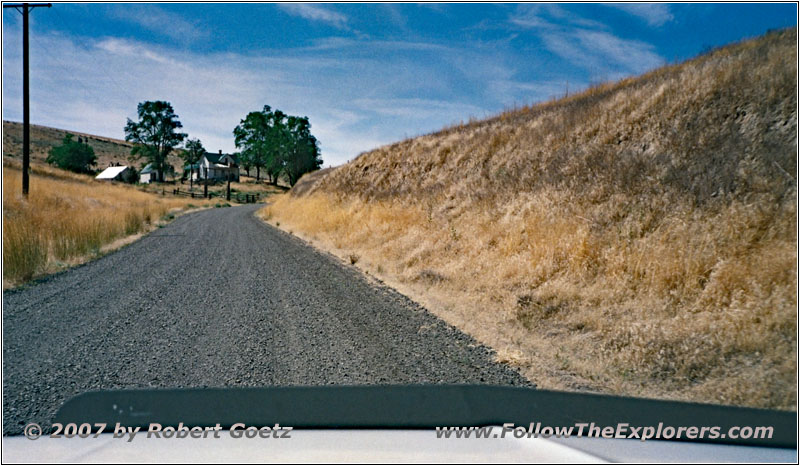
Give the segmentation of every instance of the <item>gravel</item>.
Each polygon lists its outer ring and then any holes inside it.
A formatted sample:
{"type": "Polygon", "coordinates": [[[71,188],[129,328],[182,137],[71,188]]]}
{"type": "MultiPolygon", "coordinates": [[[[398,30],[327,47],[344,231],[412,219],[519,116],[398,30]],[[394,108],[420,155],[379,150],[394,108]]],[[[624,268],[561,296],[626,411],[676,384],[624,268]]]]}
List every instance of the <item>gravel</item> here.
{"type": "Polygon", "coordinates": [[[23,426],[34,421],[47,428],[62,402],[89,389],[318,385],[479,383],[509,385],[531,384],[510,367],[494,362],[492,351],[390,288],[371,283],[356,269],[255,218],[256,205],[206,210],[180,217],[171,224],[114,253],[84,265],[40,280],[29,286],[3,293],[3,435],[20,434],[23,426]]]}

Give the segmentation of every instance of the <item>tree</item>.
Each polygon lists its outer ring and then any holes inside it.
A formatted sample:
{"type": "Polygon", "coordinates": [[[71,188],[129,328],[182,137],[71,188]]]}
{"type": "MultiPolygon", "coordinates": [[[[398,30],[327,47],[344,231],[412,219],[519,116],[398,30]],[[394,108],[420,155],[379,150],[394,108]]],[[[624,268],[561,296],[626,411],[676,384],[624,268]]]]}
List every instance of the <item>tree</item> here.
{"type": "Polygon", "coordinates": [[[265,162],[265,167],[271,184],[276,185],[280,175],[284,169],[285,161],[288,154],[290,141],[287,134],[287,124],[289,116],[281,111],[276,109],[270,116],[270,122],[267,141],[267,148],[269,156],[265,162]]]}
{"type": "Polygon", "coordinates": [[[236,146],[243,148],[242,154],[247,154],[248,162],[257,168],[257,179],[260,179],[260,169],[264,168],[268,175],[270,183],[277,184],[279,177],[284,174],[292,186],[303,174],[321,168],[322,162],[317,139],[310,132],[311,125],[307,117],[290,116],[277,109],[273,111],[269,106],[264,106],[262,111],[249,113],[234,130],[236,146]]]}
{"type": "Polygon", "coordinates": [[[185,145],[185,149],[182,151],[181,156],[185,163],[190,166],[190,172],[189,176],[190,180],[190,192],[193,188],[193,178],[194,170],[193,166],[198,163],[206,152],[200,140],[198,139],[188,139],[185,145]]]}
{"type": "Polygon", "coordinates": [[[238,155],[239,162],[241,166],[246,172],[248,177],[250,177],[250,170],[253,166],[253,158],[249,150],[242,150],[238,155]]]}
{"type": "Polygon", "coordinates": [[[66,134],[60,146],[52,147],[49,151],[46,162],[59,168],[79,173],[92,173],[91,167],[95,165],[97,160],[93,148],[87,144],[73,140],[74,134],[66,134]]]}
{"type": "Polygon", "coordinates": [[[304,174],[321,168],[323,162],[321,158],[317,139],[310,132],[311,125],[307,117],[292,117],[288,118],[286,126],[288,137],[286,142],[287,146],[286,155],[284,162],[284,172],[291,186],[293,186],[300,178],[304,174]]]}
{"type": "Polygon", "coordinates": [[[237,148],[242,148],[243,152],[247,152],[251,165],[257,169],[257,181],[260,181],[261,168],[265,169],[270,178],[270,182],[275,183],[282,168],[279,140],[280,126],[286,115],[279,110],[274,111],[266,104],[260,112],[250,112],[233,131],[237,148]]]}
{"type": "Polygon", "coordinates": [[[170,152],[182,142],[188,135],[175,131],[182,126],[170,103],[165,101],[146,101],[139,104],[137,110],[139,121],[135,122],[129,119],[125,127],[126,141],[133,142],[134,146],[131,152],[131,157],[135,159],[145,158],[157,171],[158,181],[163,182],[167,164],[167,158],[170,152]]]}
{"type": "Polygon", "coordinates": [[[260,181],[260,170],[264,165],[267,140],[269,127],[269,115],[271,115],[271,110],[270,106],[266,105],[261,112],[250,112],[233,131],[236,147],[242,149],[242,153],[246,153],[250,165],[256,168],[257,174],[257,181],[260,181]]]}

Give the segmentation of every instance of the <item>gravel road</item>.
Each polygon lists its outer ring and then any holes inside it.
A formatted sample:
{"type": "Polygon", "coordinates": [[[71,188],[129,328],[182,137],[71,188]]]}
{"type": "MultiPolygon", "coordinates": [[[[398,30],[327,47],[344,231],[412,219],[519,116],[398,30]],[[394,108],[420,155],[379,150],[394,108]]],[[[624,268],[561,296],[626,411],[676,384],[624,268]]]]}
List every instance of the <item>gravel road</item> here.
{"type": "Polygon", "coordinates": [[[47,278],[31,286],[3,293],[3,435],[18,434],[28,421],[47,426],[64,400],[90,389],[344,384],[479,383],[524,385],[529,383],[512,368],[493,362],[491,351],[393,290],[369,283],[357,270],[258,220],[253,214],[260,205],[210,209],[180,217],[171,224],[114,253],[87,264],[47,278]]]}

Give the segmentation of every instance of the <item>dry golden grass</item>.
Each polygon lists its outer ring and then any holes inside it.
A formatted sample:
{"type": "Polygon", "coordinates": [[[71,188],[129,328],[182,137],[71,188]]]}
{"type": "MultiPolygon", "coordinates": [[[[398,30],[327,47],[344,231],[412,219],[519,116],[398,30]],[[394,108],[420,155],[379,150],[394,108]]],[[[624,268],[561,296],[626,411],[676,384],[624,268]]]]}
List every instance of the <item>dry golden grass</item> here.
{"type": "Polygon", "coordinates": [[[517,366],[538,386],[786,409],[796,404],[797,261],[796,210],[797,55],[795,30],[787,30],[724,48],[685,63],[656,70],[644,76],[592,88],[583,93],[377,149],[306,184],[301,193],[285,195],[261,212],[263,217],[334,253],[379,277],[498,351],[498,358],[517,366]]]}
{"type": "Polygon", "coordinates": [[[32,165],[29,199],[24,199],[21,194],[21,173],[15,161],[5,161],[3,169],[3,269],[4,287],[20,284],[42,274],[50,273],[70,265],[83,262],[99,254],[109,245],[123,238],[146,231],[154,226],[165,215],[187,207],[188,203],[185,199],[162,198],[138,190],[130,186],[96,181],[88,176],[78,175],[42,165],[32,165]]]}

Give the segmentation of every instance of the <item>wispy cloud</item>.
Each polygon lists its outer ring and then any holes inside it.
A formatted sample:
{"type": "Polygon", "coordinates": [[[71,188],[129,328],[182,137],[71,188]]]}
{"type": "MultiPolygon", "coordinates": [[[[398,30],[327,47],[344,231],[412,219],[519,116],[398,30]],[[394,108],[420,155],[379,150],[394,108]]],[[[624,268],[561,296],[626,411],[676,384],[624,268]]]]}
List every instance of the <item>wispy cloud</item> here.
{"type": "MultiPolygon", "coordinates": [[[[612,79],[643,72],[663,64],[664,60],[657,52],[653,45],[642,41],[623,38],[615,35],[609,26],[595,20],[582,17],[557,5],[539,5],[525,6],[509,18],[509,23],[517,27],[531,30],[540,37],[547,50],[571,63],[592,73],[595,78],[612,79]]],[[[652,18],[656,17],[654,12],[647,10],[652,18]]],[[[645,10],[636,10],[643,15],[645,10]]]]}
{"type": "Polygon", "coordinates": [[[610,33],[603,31],[583,29],[578,29],[565,33],[549,32],[542,35],[548,49],[560,56],[594,73],[596,78],[614,79],[648,70],[663,64],[663,59],[656,53],[652,45],[639,41],[622,39],[610,33]]]}
{"type": "Polygon", "coordinates": [[[140,44],[114,38],[107,38],[99,41],[96,45],[97,48],[118,56],[122,56],[142,58],[148,59],[161,64],[176,65],[175,61],[140,44]]]}
{"type": "Polygon", "coordinates": [[[433,114],[439,113],[446,116],[461,115],[465,118],[471,115],[477,115],[484,111],[481,107],[469,104],[432,99],[408,98],[390,98],[376,99],[365,98],[356,100],[352,103],[362,110],[372,112],[384,116],[395,116],[410,119],[428,118],[433,114]]]}
{"type": "Polygon", "coordinates": [[[278,6],[288,13],[309,20],[323,22],[340,29],[347,29],[348,17],[340,13],[316,4],[281,3],[278,6]]]}
{"type": "Polygon", "coordinates": [[[382,6],[392,24],[393,24],[400,29],[405,31],[409,31],[408,24],[408,18],[403,12],[399,5],[395,4],[382,4],[382,6]]]}
{"type": "Polygon", "coordinates": [[[670,6],[662,3],[616,3],[606,5],[623,11],[647,22],[650,26],[659,27],[675,19],[670,10],[670,6]]]}
{"type": "MultiPolygon", "coordinates": [[[[496,50],[467,50],[422,42],[335,40],[325,42],[331,47],[340,47],[330,57],[331,49],[301,48],[248,54],[191,52],[182,48],[114,37],[96,39],[41,33],[37,36],[38,52],[31,64],[35,91],[31,112],[36,123],[121,138],[126,118],[134,118],[137,102],[159,99],[171,101],[187,132],[211,149],[234,150],[231,131],[247,113],[268,104],[292,114],[310,116],[314,133],[320,140],[326,165],[343,163],[363,151],[406,137],[435,130],[471,115],[482,116],[503,108],[502,96],[495,92],[525,92],[522,88],[501,88],[491,82],[478,83],[488,78],[508,79],[508,69],[493,75],[469,73],[468,63],[482,63],[496,67],[501,66],[496,50]],[[479,93],[462,94],[456,87],[467,83],[479,93]],[[496,102],[487,106],[486,95],[496,102]],[[430,58],[415,61],[422,54],[430,58]],[[406,54],[402,59],[388,60],[406,54]]],[[[18,83],[19,54],[5,54],[3,110],[6,118],[19,119],[18,83]]]]}
{"type": "Polygon", "coordinates": [[[509,20],[513,24],[528,28],[535,28],[551,30],[554,29],[563,29],[567,27],[581,27],[597,29],[607,29],[606,25],[595,20],[582,17],[566,10],[557,4],[526,4],[519,7],[516,14],[512,15],[509,20]]]}
{"type": "Polygon", "coordinates": [[[124,8],[115,8],[110,10],[110,17],[137,25],[153,33],[173,38],[183,42],[187,42],[208,37],[210,31],[198,22],[193,22],[186,19],[182,15],[171,13],[156,5],[138,4],[129,4],[124,8]]]}
{"type": "MultiPolygon", "coordinates": [[[[326,5],[280,5],[287,13],[340,28],[332,34],[323,27],[293,48],[280,45],[255,50],[194,47],[144,32],[138,40],[112,32],[95,37],[38,29],[36,53],[31,55],[32,115],[36,123],[121,138],[126,117],[135,117],[136,104],[145,100],[168,100],[173,104],[187,132],[213,150],[234,150],[232,130],[246,114],[267,104],[291,114],[308,116],[321,143],[325,165],[343,163],[363,151],[406,137],[433,131],[463,119],[490,115],[517,103],[532,103],[563,93],[567,81],[576,87],[583,85],[580,68],[607,79],[637,73],[658,65],[661,59],[649,43],[620,37],[609,27],[591,18],[580,17],[555,4],[519,8],[508,18],[508,10],[498,9],[486,34],[478,27],[457,40],[442,39],[439,34],[382,34],[379,39],[365,40],[353,29],[357,17],[350,18],[326,5]]],[[[5,118],[21,119],[19,25],[8,17],[3,32],[3,110],[5,118]]]]}

